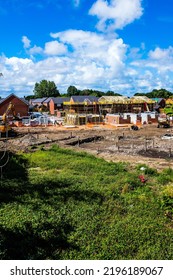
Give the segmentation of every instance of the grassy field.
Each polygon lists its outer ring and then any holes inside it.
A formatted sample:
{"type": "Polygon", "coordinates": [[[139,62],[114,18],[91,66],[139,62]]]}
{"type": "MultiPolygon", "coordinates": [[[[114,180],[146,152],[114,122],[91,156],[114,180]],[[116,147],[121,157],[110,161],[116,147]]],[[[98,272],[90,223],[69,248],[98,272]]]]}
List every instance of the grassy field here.
{"type": "Polygon", "coordinates": [[[139,164],[132,170],[127,163],[110,163],[85,153],[78,153],[71,150],[62,149],[55,145],[49,150],[42,149],[38,151],[25,154],[11,155],[9,163],[3,173],[0,189],[0,259],[7,259],[106,259],[173,259],[173,170],[168,168],[160,173],[146,166],[143,172],[139,164]],[[139,175],[144,175],[147,180],[145,184],[139,180],[139,175]]]}

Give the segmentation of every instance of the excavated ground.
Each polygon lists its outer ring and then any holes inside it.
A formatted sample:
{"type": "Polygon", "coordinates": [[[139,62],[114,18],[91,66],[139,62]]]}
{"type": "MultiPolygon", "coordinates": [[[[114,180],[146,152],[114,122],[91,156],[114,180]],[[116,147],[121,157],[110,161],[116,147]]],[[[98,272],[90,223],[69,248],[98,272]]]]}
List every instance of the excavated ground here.
{"type": "Polygon", "coordinates": [[[116,128],[112,126],[104,125],[86,126],[74,127],[43,127],[17,128],[16,130],[19,135],[18,137],[6,140],[1,139],[0,144],[0,150],[8,149],[14,152],[21,151],[27,152],[31,150],[36,150],[39,145],[44,145],[45,148],[53,144],[51,143],[56,143],[60,146],[82,151],[86,151],[106,160],[115,162],[120,161],[124,161],[128,162],[133,166],[139,163],[144,164],[144,163],[159,170],[168,167],[173,167],[173,139],[162,139],[163,135],[168,134],[173,134],[173,126],[170,129],[158,128],[156,124],[147,125],[136,131],[132,130],[129,128],[116,128]]]}

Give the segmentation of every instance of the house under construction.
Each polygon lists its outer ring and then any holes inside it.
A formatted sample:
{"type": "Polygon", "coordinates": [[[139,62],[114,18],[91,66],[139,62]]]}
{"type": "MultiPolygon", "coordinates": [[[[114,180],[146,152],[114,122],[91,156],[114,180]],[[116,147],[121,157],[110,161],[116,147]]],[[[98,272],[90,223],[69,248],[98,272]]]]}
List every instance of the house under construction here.
{"type": "Polygon", "coordinates": [[[69,102],[64,102],[64,109],[65,111],[70,113],[85,114],[94,114],[105,115],[108,113],[141,113],[147,111],[153,111],[154,106],[155,102],[145,96],[134,96],[136,97],[129,98],[125,96],[103,96],[99,98],[98,98],[94,96],[72,96],[69,102]]]}
{"type": "Polygon", "coordinates": [[[129,98],[125,96],[103,96],[98,100],[99,104],[99,110],[101,114],[105,115],[108,113],[112,114],[119,113],[141,113],[147,111],[153,111],[153,109],[155,102],[145,96],[137,96],[130,98],[129,98]]]}
{"type": "Polygon", "coordinates": [[[71,113],[67,113],[65,119],[65,123],[69,125],[85,125],[90,123],[93,124],[98,124],[103,123],[103,117],[102,115],[94,114],[83,114],[71,113]]]}
{"type": "Polygon", "coordinates": [[[94,96],[71,96],[70,101],[66,102],[63,103],[65,111],[70,113],[85,114],[95,114],[99,113],[99,109],[98,98],[94,96]]]}
{"type": "Polygon", "coordinates": [[[131,113],[137,113],[135,114],[146,112],[153,111],[154,106],[155,102],[145,96],[137,96],[130,98],[123,96],[103,96],[99,98],[92,96],[72,96],[68,102],[64,102],[64,109],[66,113],[65,123],[72,125],[79,125],[89,123],[99,123],[103,122],[103,118],[108,114],[131,113]]]}

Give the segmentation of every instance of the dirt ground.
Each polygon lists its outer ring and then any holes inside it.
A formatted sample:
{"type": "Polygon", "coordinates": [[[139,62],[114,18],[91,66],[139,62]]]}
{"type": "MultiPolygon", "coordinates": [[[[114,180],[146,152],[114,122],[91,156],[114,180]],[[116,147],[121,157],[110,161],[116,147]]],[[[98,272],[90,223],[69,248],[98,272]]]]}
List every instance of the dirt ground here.
{"type": "Polygon", "coordinates": [[[1,139],[0,144],[0,151],[7,149],[15,152],[20,151],[28,152],[32,147],[32,150],[37,149],[39,145],[44,145],[44,147],[49,147],[52,143],[56,143],[60,146],[82,151],[86,151],[104,159],[108,161],[118,162],[121,161],[129,162],[131,166],[141,163],[142,164],[146,164],[159,170],[169,167],[173,167],[173,139],[162,140],[162,136],[166,134],[173,134],[173,127],[169,129],[161,128],[157,128],[156,123],[151,125],[146,125],[135,131],[130,129],[130,127],[121,127],[117,128],[113,126],[103,125],[95,125],[75,127],[64,127],[60,126],[48,127],[29,127],[15,128],[19,136],[12,139],[5,140],[1,139]]]}

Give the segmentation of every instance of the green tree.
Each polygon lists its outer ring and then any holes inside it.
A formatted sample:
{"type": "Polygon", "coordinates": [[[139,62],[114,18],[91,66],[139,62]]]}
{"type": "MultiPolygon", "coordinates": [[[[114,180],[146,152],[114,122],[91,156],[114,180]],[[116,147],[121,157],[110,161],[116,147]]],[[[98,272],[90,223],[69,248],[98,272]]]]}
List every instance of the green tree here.
{"type": "Polygon", "coordinates": [[[81,95],[90,95],[98,97],[102,97],[100,96],[104,95],[104,92],[103,92],[96,90],[89,89],[85,89],[81,91],[81,95]]]}
{"type": "Polygon", "coordinates": [[[85,89],[81,91],[81,95],[85,95],[83,96],[87,95],[85,96],[89,95],[93,95],[94,91],[91,89],[85,89]]]}
{"type": "Polygon", "coordinates": [[[105,94],[105,96],[123,96],[121,94],[117,93],[114,92],[109,90],[109,92],[108,90],[105,94]]]}
{"type": "Polygon", "coordinates": [[[67,91],[67,95],[70,96],[76,95],[80,95],[80,93],[81,91],[76,88],[76,87],[71,85],[71,86],[68,87],[67,91]]]}
{"type": "Polygon", "coordinates": [[[158,89],[153,89],[152,92],[148,92],[146,95],[147,97],[152,98],[169,98],[172,94],[173,93],[165,89],[161,89],[157,90],[158,89]]]}
{"type": "Polygon", "coordinates": [[[135,93],[134,96],[146,96],[146,94],[144,93],[135,93]]]}
{"type": "Polygon", "coordinates": [[[55,97],[60,96],[59,90],[57,88],[54,82],[52,81],[42,80],[41,82],[37,83],[35,83],[34,92],[35,96],[39,98],[44,97],[55,97]]]}
{"type": "Polygon", "coordinates": [[[24,99],[29,101],[30,99],[34,99],[35,97],[35,95],[27,95],[29,96],[24,96],[24,99]]]}

